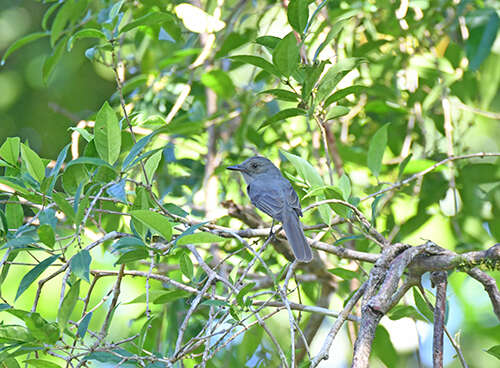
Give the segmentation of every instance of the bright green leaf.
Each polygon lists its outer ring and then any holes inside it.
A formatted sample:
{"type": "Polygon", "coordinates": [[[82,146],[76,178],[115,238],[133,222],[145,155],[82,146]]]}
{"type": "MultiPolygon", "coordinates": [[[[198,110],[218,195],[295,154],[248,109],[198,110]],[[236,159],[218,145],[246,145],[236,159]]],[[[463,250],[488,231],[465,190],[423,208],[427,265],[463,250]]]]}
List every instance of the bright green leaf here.
{"type": "Polygon", "coordinates": [[[172,236],[172,226],[167,217],[155,212],[148,210],[134,210],[129,212],[133,217],[144,224],[152,230],[160,234],[166,241],[170,241],[172,236]]]}
{"type": "Polygon", "coordinates": [[[303,33],[306,27],[309,17],[308,0],[291,0],[288,4],[287,15],[288,21],[294,30],[301,34],[303,33]]]}
{"type": "Polygon", "coordinates": [[[204,86],[211,88],[217,95],[223,98],[230,98],[234,97],[235,93],[235,87],[231,79],[225,71],[219,70],[212,70],[202,74],[200,80],[204,86]]]}
{"type": "Polygon", "coordinates": [[[54,246],[55,242],[55,234],[53,228],[48,224],[43,224],[38,227],[37,231],[40,241],[51,248],[51,250],[54,246]]]}
{"type": "Polygon", "coordinates": [[[94,133],[95,139],[94,139],[97,152],[102,159],[112,165],[115,163],[119,156],[121,147],[121,132],[119,123],[115,112],[106,101],[97,114],[95,122],[94,133]]]}
{"type": "Polygon", "coordinates": [[[42,161],[38,154],[25,144],[21,143],[21,155],[22,159],[26,166],[28,173],[36,180],[41,184],[45,176],[45,166],[42,161]]]}
{"type": "Polygon", "coordinates": [[[21,38],[16,41],[10,46],[8,48],[5,52],[0,62],[0,66],[3,66],[8,56],[21,47],[37,40],[41,38],[46,37],[50,35],[50,32],[36,32],[27,35],[21,38]]]}
{"type": "Polygon", "coordinates": [[[500,345],[496,345],[492,347],[489,349],[484,351],[491,355],[495,357],[500,360],[500,345]]]}
{"type": "Polygon", "coordinates": [[[9,228],[16,229],[20,227],[23,224],[24,214],[22,206],[19,202],[19,198],[16,196],[11,196],[5,206],[5,216],[6,216],[9,228]],[[18,203],[11,203],[16,202],[18,203]]]}
{"type": "Polygon", "coordinates": [[[256,66],[275,76],[280,77],[281,75],[280,73],[273,64],[261,57],[256,56],[252,55],[234,55],[229,58],[235,61],[256,66]]]}
{"type": "Polygon", "coordinates": [[[5,141],[0,148],[0,157],[7,162],[13,166],[17,166],[20,149],[20,137],[8,137],[5,141]]]}
{"type": "Polygon", "coordinates": [[[338,185],[342,193],[342,197],[346,202],[349,198],[351,194],[351,185],[349,177],[344,173],[341,177],[338,185]]]}
{"type": "Polygon", "coordinates": [[[367,157],[367,164],[369,168],[376,177],[378,177],[381,171],[383,155],[386,148],[388,139],[387,134],[387,130],[390,124],[386,124],[379,128],[373,136],[370,141],[367,157]]]}
{"type": "Polygon", "coordinates": [[[288,90],[280,89],[270,89],[258,93],[261,94],[270,94],[283,101],[295,102],[299,100],[299,96],[293,92],[288,90]]]}
{"type": "Polygon", "coordinates": [[[208,243],[213,243],[225,241],[226,239],[217,235],[211,233],[205,232],[199,232],[197,233],[184,235],[177,240],[177,245],[193,244],[208,243]]]}
{"type": "Polygon", "coordinates": [[[299,62],[300,58],[299,53],[299,48],[297,44],[297,41],[293,32],[291,32],[281,40],[276,47],[273,52],[272,59],[273,63],[281,74],[287,78],[297,69],[299,62]]]}
{"type": "Polygon", "coordinates": [[[22,279],[16,293],[15,299],[16,301],[36,279],[60,256],[58,255],[54,255],[48,258],[47,258],[31,269],[22,279]]]}
{"type": "Polygon", "coordinates": [[[331,120],[348,114],[350,110],[350,108],[343,106],[338,105],[331,108],[330,108],[326,116],[326,120],[331,120]]]}
{"type": "Polygon", "coordinates": [[[36,358],[38,359],[28,359],[23,361],[23,363],[29,364],[31,366],[37,368],[61,368],[61,366],[57,364],[50,361],[40,359],[36,358]]]}
{"type": "Polygon", "coordinates": [[[77,32],[72,36],[69,39],[67,43],[67,52],[71,51],[75,41],[79,39],[86,38],[96,38],[104,40],[106,40],[106,36],[104,33],[97,29],[90,28],[86,28],[81,30],[77,32]]]}

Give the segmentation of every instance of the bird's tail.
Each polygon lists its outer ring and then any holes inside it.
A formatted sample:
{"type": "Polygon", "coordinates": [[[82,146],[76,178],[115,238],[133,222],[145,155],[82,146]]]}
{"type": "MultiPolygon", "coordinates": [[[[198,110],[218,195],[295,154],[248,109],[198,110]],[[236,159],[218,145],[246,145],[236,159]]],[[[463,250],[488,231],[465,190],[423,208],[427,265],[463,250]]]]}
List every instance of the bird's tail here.
{"type": "Polygon", "coordinates": [[[306,240],[302,227],[302,225],[296,212],[292,208],[287,210],[283,211],[282,221],[285,232],[288,240],[296,259],[300,262],[310,262],[312,259],[312,252],[310,247],[306,240]]]}

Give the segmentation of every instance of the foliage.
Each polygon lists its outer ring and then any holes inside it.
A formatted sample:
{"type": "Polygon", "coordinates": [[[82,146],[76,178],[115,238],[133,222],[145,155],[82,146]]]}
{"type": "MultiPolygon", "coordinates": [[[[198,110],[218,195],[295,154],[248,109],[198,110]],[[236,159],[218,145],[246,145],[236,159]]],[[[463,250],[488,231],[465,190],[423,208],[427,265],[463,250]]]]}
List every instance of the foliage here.
{"type": "MultiPolygon", "coordinates": [[[[500,135],[500,83],[498,2],[414,2],[244,1],[186,3],[153,1],[68,0],[61,2],[46,1],[41,30],[16,40],[3,54],[2,65],[34,42],[49,42],[53,53],[43,61],[42,79],[49,84],[69,51],[83,44],[87,61],[113,75],[117,90],[83,121],[75,121],[71,142],[66,142],[56,158],[41,157],[28,143],[15,136],[4,139],[0,147],[0,280],[1,292],[0,359],[2,366],[58,367],[109,364],[144,367],[245,365],[259,367],[317,365],[329,350],[319,326],[344,308],[351,339],[363,340],[358,318],[366,318],[367,300],[380,300],[379,317],[434,323],[440,298],[427,290],[429,265],[421,259],[448,255],[450,264],[438,259],[436,269],[450,271],[449,284],[464,313],[461,341],[452,341],[472,368],[498,365],[499,327],[489,303],[487,311],[477,309],[468,280],[487,280],[481,268],[498,277],[500,257],[494,244],[500,242],[500,146],[493,137],[500,135]],[[241,189],[243,182],[224,168],[258,153],[277,161],[301,197],[307,234],[318,252],[312,265],[296,265],[281,235],[269,238],[269,218],[256,215],[241,189]],[[413,252],[393,285],[372,264],[388,256],[383,274],[393,274],[406,251],[413,252]],[[392,286],[397,299],[380,299],[392,286]],[[349,316],[363,292],[365,297],[349,316]]],[[[413,365],[414,355],[401,352],[388,323],[373,329],[372,360],[391,367],[413,365]]]]}

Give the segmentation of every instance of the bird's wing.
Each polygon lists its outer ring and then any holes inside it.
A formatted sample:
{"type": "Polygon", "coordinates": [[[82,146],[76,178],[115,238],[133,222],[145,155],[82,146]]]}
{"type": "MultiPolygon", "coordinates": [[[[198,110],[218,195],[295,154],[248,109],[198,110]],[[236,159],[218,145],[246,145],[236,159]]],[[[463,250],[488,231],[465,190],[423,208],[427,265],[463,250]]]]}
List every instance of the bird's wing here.
{"type": "Polygon", "coordinates": [[[259,209],[279,221],[281,221],[281,214],[285,204],[283,198],[280,188],[272,183],[262,183],[259,181],[255,181],[248,185],[247,190],[252,203],[259,209]]]}
{"type": "Polygon", "coordinates": [[[299,198],[297,194],[290,183],[285,178],[284,185],[284,191],[286,192],[287,204],[294,209],[298,216],[302,216],[301,206],[300,203],[299,198]]]}

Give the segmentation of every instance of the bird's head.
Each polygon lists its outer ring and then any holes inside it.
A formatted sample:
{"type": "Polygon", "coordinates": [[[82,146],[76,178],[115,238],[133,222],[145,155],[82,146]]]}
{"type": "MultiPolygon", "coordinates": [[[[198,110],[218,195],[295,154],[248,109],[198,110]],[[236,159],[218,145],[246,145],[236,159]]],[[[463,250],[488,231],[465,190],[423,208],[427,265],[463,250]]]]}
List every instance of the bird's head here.
{"type": "Polygon", "coordinates": [[[243,175],[247,183],[248,183],[257,176],[265,174],[268,175],[281,175],[280,171],[270,160],[264,157],[260,156],[253,156],[239,164],[227,167],[227,169],[236,171],[240,171],[243,175]]]}

